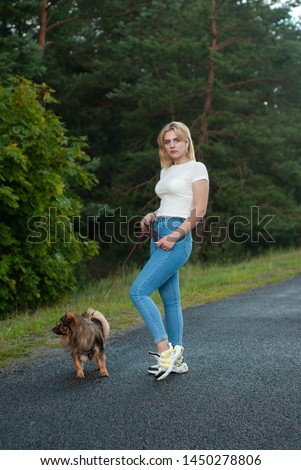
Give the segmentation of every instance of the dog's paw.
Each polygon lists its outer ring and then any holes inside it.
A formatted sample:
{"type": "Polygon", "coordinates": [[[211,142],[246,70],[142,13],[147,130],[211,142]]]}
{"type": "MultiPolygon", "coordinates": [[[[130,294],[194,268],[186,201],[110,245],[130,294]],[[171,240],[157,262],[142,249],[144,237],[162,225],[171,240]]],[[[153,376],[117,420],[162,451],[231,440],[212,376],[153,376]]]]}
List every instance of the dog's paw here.
{"type": "Polygon", "coordinates": [[[106,370],[104,371],[102,371],[100,372],[102,377],[108,377],[109,375],[108,371],[106,370]]]}
{"type": "Polygon", "coordinates": [[[84,377],[84,372],[78,372],[76,375],[77,379],[83,379],[84,377]]]}

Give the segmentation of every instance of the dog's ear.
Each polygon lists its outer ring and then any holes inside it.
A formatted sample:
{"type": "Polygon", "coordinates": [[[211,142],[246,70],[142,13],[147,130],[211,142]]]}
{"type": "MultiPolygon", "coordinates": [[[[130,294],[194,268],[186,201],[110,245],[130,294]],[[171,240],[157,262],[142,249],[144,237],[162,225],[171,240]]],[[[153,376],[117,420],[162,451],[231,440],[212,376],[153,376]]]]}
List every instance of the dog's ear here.
{"type": "Polygon", "coordinates": [[[68,318],[66,313],[65,315],[60,318],[59,322],[61,325],[68,326],[68,318]]]}
{"type": "Polygon", "coordinates": [[[61,317],[58,323],[52,330],[55,334],[60,335],[65,335],[66,333],[70,328],[66,323],[66,315],[62,317],[61,317]]]}

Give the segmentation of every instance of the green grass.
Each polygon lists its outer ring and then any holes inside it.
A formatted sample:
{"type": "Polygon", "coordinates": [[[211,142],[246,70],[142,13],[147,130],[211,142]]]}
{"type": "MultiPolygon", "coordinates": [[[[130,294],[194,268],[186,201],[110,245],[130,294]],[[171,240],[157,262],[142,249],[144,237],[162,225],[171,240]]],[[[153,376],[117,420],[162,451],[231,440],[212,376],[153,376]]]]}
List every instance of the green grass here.
{"type": "MultiPolygon", "coordinates": [[[[56,347],[60,344],[58,338],[52,333],[51,329],[62,315],[69,310],[81,314],[86,308],[90,307],[103,311],[111,325],[112,334],[143,322],[129,298],[129,288],[138,272],[138,270],[127,271],[117,277],[112,288],[102,301],[103,294],[111,282],[110,278],[87,284],[84,288],[75,292],[71,299],[64,300],[59,304],[49,307],[43,307],[31,314],[24,312],[8,320],[0,322],[0,366],[4,366],[21,357],[31,354],[39,346],[56,347]]],[[[265,255],[243,262],[223,266],[217,265],[205,266],[189,263],[181,269],[181,284],[182,304],[183,308],[221,299],[301,273],[301,249],[279,252],[270,252],[265,255]]],[[[153,297],[162,311],[162,306],[159,296],[156,292],[153,297]]]]}

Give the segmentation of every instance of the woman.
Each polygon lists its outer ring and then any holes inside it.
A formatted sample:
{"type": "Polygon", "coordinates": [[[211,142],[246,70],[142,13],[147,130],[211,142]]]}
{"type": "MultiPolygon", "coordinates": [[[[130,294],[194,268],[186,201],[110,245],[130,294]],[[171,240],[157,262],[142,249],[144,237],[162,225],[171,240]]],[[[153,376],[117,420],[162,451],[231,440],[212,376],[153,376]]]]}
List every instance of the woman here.
{"type": "Polygon", "coordinates": [[[150,330],[157,348],[157,352],[152,354],[157,360],[157,364],[149,368],[150,373],[155,374],[156,380],[163,380],[172,372],[184,373],[188,370],[187,364],[183,362],[183,353],[184,349],[182,344],[183,326],[183,317],[180,303],[179,270],[186,262],[191,254],[192,246],[192,237],[191,232],[196,225],[205,215],[207,206],[209,187],[208,174],[204,164],[195,160],[194,148],[189,129],[185,124],[178,122],[171,122],[162,129],[158,137],[159,153],[162,168],[159,181],[155,188],[156,193],[161,200],[159,208],[153,212],[146,215],[141,222],[141,230],[146,232],[152,223],[151,257],[134,282],[130,291],[131,298],[150,330]],[[164,306],[166,330],[159,309],[149,296],[158,288],[164,306]]]}

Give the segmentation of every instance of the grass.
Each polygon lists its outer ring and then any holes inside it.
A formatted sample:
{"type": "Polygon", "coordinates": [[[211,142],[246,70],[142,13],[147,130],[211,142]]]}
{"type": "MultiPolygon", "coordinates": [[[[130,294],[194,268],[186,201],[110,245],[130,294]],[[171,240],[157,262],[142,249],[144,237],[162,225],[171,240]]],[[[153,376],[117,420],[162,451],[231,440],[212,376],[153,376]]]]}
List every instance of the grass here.
{"type": "MultiPolygon", "coordinates": [[[[133,269],[125,272],[116,278],[113,287],[102,300],[103,295],[111,282],[109,278],[89,283],[70,298],[50,307],[42,307],[32,313],[24,312],[8,320],[0,322],[0,366],[4,367],[19,358],[32,354],[38,346],[57,347],[59,343],[58,338],[52,333],[51,329],[66,311],[74,311],[81,314],[86,308],[91,307],[102,311],[110,323],[113,334],[137,324],[142,324],[142,320],[133,305],[129,297],[129,288],[138,271],[133,269]]],[[[239,293],[293,276],[301,272],[301,249],[279,252],[272,252],[247,261],[223,266],[219,265],[203,266],[196,264],[189,263],[181,269],[181,284],[182,304],[183,308],[222,299],[239,293]]],[[[152,296],[162,310],[162,305],[158,294],[154,292],[152,296]]]]}

